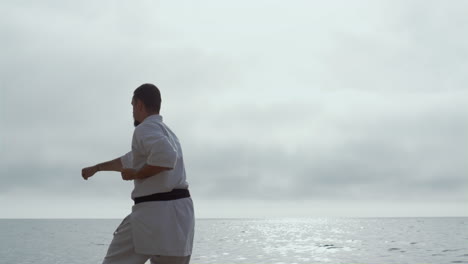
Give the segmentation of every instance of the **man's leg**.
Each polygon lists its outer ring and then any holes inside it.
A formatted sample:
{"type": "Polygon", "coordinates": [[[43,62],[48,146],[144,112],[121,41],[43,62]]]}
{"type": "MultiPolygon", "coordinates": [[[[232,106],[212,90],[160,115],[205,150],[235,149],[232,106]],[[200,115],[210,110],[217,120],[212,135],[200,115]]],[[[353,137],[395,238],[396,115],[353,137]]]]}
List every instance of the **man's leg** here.
{"type": "Polygon", "coordinates": [[[122,222],[119,226],[114,233],[113,239],[108,249],[107,255],[104,259],[103,264],[144,264],[149,258],[149,256],[138,254],[136,254],[134,248],[133,244],[132,233],[129,216],[127,216],[122,222]]]}
{"type": "Polygon", "coordinates": [[[191,255],[182,257],[174,256],[152,256],[151,259],[151,264],[189,264],[191,255]]]}

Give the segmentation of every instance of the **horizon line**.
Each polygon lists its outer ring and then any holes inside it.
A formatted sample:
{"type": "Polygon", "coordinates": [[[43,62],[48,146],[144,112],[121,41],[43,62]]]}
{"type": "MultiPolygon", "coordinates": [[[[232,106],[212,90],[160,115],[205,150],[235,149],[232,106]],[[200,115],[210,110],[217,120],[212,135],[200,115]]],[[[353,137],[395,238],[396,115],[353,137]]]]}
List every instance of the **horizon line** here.
{"type": "MultiPolygon", "coordinates": [[[[352,219],[365,219],[388,218],[468,218],[468,214],[464,216],[348,216],[314,216],[306,217],[308,216],[300,217],[218,217],[206,217],[194,218],[197,220],[261,220],[300,219],[319,219],[323,218],[327,219],[345,219],[343,218],[352,219]]],[[[53,218],[49,217],[0,217],[0,220],[121,220],[121,217],[111,218],[100,218],[90,218],[86,217],[80,218],[54,217],[53,218]]]]}

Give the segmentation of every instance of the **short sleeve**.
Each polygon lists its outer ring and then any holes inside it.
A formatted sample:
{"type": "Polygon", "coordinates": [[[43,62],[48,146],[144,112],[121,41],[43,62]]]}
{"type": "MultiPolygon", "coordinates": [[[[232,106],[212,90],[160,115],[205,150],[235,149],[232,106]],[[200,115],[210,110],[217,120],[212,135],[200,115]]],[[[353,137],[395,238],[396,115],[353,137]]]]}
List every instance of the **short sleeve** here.
{"type": "Polygon", "coordinates": [[[120,158],[123,168],[132,168],[133,166],[133,154],[131,150],[130,152],[129,152],[122,156],[120,158]]]}
{"type": "Polygon", "coordinates": [[[169,137],[160,131],[155,130],[144,127],[140,127],[135,132],[136,140],[139,146],[145,154],[146,158],[146,164],[154,166],[170,168],[175,168],[176,163],[177,159],[177,152],[171,143],[169,137]]]}
{"type": "Polygon", "coordinates": [[[145,137],[145,144],[147,147],[148,152],[147,163],[148,165],[157,166],[161,167],[174,168],[176,163],[177,157],[177,152],[170,143],[168,138],[166,136],[154,138],[156,137],[145,137]]]}

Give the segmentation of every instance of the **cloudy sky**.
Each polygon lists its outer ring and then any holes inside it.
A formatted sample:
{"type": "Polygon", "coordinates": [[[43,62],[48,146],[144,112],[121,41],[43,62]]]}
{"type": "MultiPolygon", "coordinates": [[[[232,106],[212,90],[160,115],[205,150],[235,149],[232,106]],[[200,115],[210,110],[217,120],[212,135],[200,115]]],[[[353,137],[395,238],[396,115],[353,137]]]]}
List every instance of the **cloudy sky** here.
{"type": "Polygon", "coordinates": [[[163,95],[162,114],[166,123],[177,133],[183,145],[188,179],[198,218],[225,217],[408,216],[468,216],[468,21],[466,1],[183,1],[0,1],[0,122],[0,208],[0,218],[121,218],[130,211],[132,183],[122,181],[118,173],[100,173],[86,182],[80,177],[81,168],[118,157],[130,150],[133,122],[130,101],[134,89],[142,83],[155,83],[163,95]]]}

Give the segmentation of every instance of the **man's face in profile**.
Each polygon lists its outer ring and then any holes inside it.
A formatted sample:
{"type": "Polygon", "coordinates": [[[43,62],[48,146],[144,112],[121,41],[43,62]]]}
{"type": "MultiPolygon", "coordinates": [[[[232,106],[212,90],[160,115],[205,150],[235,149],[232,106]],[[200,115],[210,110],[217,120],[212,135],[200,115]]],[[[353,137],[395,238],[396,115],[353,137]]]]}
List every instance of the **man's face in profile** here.
{"type": "Polygon", "coordinates": [[[134,127],[136,127],[142,122],[137,121],[136,116],[137,106],[136,106],[137,104],[135,100],[136,99],[132,99],[131,103],[133,108],[133,115],[134,123],[134,127]]]}

